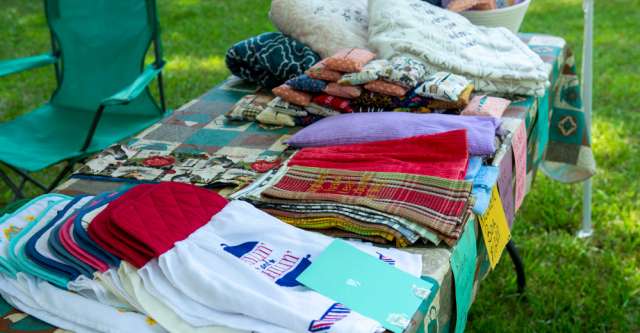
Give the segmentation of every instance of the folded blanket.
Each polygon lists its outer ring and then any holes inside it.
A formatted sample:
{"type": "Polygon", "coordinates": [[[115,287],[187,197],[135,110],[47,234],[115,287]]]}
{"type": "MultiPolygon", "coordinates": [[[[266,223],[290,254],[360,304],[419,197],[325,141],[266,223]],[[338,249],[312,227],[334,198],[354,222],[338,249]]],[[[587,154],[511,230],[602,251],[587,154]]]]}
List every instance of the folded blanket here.
{"type": "Polygon", "coordinates": [[[225,60],[228,68],[233,74],[246,80],[257,83],[265,88],[273,88],[303,73],[320,60],[319,56],[304,44],[281,33],[267,32],[240,42],[232,46],[227,52],[225,60]]]}
{"type": "Polygon", "coordinates": [[[402,173],[349,171],[334,169],[291,166],[277,183],[262,192],[264,196],[281,199],[296,200],[330,201],[363,206],[403,217],[424,225],[452,239],[459,238],[463,225],[469,217],[473,202],[470,198],[472,186],[471,182],[402,173]]]}
{"type": "Polygon", "coordinates": [[[419,0],[369,0],[369,46],[380,58],[389,59],[398,56],[410,56],[424,64],[430,74],[442,71],[462,75],[471,80],[478,90],[493,92],[511,93],[515,91],[532,95],[544,94],[544,88],[548,83],[547,65],[515,35],[505,28],[492,28],[476,26],[460,15],[419,0]]]}

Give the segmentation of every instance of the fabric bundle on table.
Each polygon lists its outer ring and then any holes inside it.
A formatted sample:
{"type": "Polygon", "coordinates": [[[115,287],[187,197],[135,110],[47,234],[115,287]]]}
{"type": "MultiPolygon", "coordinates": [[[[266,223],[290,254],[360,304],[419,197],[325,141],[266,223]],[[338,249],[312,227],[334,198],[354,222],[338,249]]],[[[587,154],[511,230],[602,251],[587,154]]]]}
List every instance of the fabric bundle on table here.
{"type": "Polygon", "coordinates": [[[458,129],[466,129],[467,145],[469,155],[485,156],[492,155],[496,150],[496,132],[501,122],[498,118],[478,116],[461,116],[437,114],[421,114],[386,112],[368,113],[346,114],[323,119],[299,131],[286,142],[295,147],[313,147],[350,144],[405,138],[420,135],[440,133],[458,129]]]}
{"type": "MultiPolygon", "coordinates": [[[[242,201],[229,201],[210,191],[181,183],[142,184],[121,192],[73,198],[60,195],[44,195],[31,201],[18,211],[0,219],[3,230],[0,246],[0,293],[10,304],[27,313],[64,329],[80,332],[181,332],[231,333],[250,332],[303,332],[323,318],[337,303],[299,284],[296,279],[333,240],[329,237],[290,226],[242,201]]],[[[391,258],[399,269],[415,276],[422,274],[421,257],[394,249],[386,249],[359,242],[350,244],[375,257],[391,258]]],[[[328,326],[332,332],[381,332],[381,324],[343,306],[345,311],[328,326]]],[[[384,229],[362,226],[374,241],[386,236],[384,229]]]]}
{"type": "Polygon", "coordinates": [[[387,232],[387,239],[393,237],[397,246],[414,243],[417,236],[436,243],[435,236],[451,244],[458,238],[462,227],[469,217],[472,202],[470,198],[472,183],[464,181],[468,158],[466,130],[455,130],[448,132],[391,140],[300,149],[272,179],[237,195],[256,204],[259,208],[266,209],[272,214],[301,227],[318,228],[335,228],[367,237],[371,236],[371,230],[363,228],[363,223],[377,224],[386,219],[385,225],[402,226],[403,231],[395,227],[396,232],[387,232]],[[372,211],[379,215],[373,219],[369,216],[372,211]],[[390,214],[398,219],[389,219],[390,214]]]}
{"type": "Polygon", "coordinates": [[[534,95],[542,97],[549,82],[546,66],[541,59],[511,32],[504,28],[492,28],[476,26],[460,15],[419,0],[400,0],[396,1],[368,0],[369,34],[368,46],[382,59],[390,59],[400,56],[408,56],[423,63],[430,75],[439,72],[450,72],[470,79],[477,90],[492,93],[534,95]]]}
{"type": "Polygon", "coordinates": [[[268,32],[240,42],[231,47],[227,52],[225,60],[228,68],[235,75],[251,82],[255,82],[266,88],[271,88],[279,85],[291,78],[301,74],[320,60],[318,55],[305,45],[281,33],[268,32]]]}

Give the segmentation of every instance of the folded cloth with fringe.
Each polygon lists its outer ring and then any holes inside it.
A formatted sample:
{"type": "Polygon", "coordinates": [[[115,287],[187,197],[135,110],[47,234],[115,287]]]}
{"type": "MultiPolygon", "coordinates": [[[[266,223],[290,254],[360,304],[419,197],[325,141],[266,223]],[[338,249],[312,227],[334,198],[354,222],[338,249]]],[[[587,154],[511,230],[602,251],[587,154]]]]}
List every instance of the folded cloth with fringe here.
{"type": "Polygon", "coordinates": [[[463,226],[469,217],[473,201],[470,196],[472,188],[471,182],[422,175],[388,172],[368,172],[296,166],[289,166],[284,175],[277,183],[263,191],[262,195],[272,198],[313,201],[330,201],[363,206],[403,217],[424,225],[442,234],[449,244],[459,237],[463,226]]]}

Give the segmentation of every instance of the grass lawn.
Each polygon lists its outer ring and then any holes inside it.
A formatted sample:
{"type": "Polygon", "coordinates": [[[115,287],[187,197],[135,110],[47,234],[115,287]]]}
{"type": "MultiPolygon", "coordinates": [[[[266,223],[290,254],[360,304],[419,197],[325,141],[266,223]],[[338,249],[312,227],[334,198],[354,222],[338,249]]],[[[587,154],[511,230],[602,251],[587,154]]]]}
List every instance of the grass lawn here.
{"type": "MultiPolygon", "coordinates": [[[[469,331],[488,332],[640,332],[640,171],[640,24],[640,0],[607,0],[596,2],[596,28],[594,119],[593,141],[599,171],[594,180],[594,210],[595,236],[589,240],[577,240],[573,235],[580,225],[581,187],[553,182],[540,175],[518,216],[512,236],[518,241],[526,266],[528,279],[528,303],[519,302],[515,295],[515,277],[507,256],[483,283],[470,315],[469,331]]],[[[160,13],[166,57],[169,62],[165,70],[169,105],[175,108],[206,91],[227,76],[223,57],[227,48],[235,42],[273,28],[267,17],[269,2],[250,0],[203,1],[191,0],[160,0],[160,13]]],[[[0,19],[1,44],[0,59],[8,59],[48,51],[49,41],[40,1],[1,0],[0,19]]],[[[537,0],[532,3],[522,30],[563,36],[580,56],[582,33],[581,0],[537,0]]],[[[0,121],[8,120],[46,101],[55,84],[51,67],[0,79],[0,121]]],[[[0,207],[10,199],[8,188],[0,186],[0,207]]],[[[52,176],[50,171],[38,175],[44,179],[52,176]]]]}

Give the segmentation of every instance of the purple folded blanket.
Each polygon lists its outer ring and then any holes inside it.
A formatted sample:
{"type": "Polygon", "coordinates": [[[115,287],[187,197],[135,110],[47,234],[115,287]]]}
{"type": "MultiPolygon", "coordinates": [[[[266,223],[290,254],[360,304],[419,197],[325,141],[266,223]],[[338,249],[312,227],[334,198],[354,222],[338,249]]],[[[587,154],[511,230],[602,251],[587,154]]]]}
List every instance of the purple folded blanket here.
{"type": "Polygon", "coordinates": [[[438,114],[418,114],[399,112],[380,112],[376,113],[362,113],[344,114],[325,118],[299,131],[286,142],[290,145],[296,147],[312,147],[350,144],[404,138],[418,135],[431,134],[459,129],[466,129],[470,155],[480,156],[493,154],[496,150],[495,143],[495,133],[501,122],[498,118],[482,116],[465,116],[438,114]]]}

